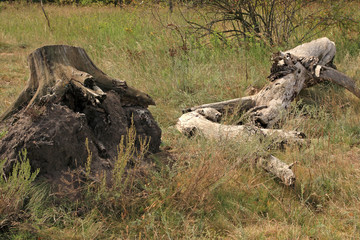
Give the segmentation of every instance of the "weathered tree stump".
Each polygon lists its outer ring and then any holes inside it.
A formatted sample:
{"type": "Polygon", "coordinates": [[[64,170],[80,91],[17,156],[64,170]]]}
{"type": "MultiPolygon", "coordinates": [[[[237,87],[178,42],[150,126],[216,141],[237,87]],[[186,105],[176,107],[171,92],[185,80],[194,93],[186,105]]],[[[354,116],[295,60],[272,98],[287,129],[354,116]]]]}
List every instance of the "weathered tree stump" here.
{"type": "Polygon", "coordinates": [[[26,87],[20,94],[15,102],[2,114],[0,124],[9,131],[0,141],[0,159],[7,159],[6,168],[10,169],[13,162],[17,161],[18,153],[22,148],[26,148],[33,168],[40,168],[40,174],[56,177],[63,171],[78,166],[83,166],[89,153],[84,145],[88,138],[89,148],[92,153],[92,163],[94,171],[107,170],[112,169],[114,161],[117,155],[117,148],[122,136],[126,135],[128,128],[134,125],[138,139],[148,139],[150,152],[158,152],[161,139],[161,130],[146,107],[155,104],[151,97],[146,94],[127,85],[125,81],[118,80],[110,77],[97,68],[82,48],[62,45],[40,47],[28,56],[30,71],[30,77],[26,87]]]}
{"type": "Polygon", "coordinates": [[[28,108],[41,101],[58,101],[62,98],[66,98],[69,88],[82,95],[83,100],[87,100],[91,105],[96,106],[100,104],[105,98],[107,91],[113,90],[119,94],[121,98],[123,106],[133,104],[144,107],[155,104],[153,100],[148,95],[128,86],[125,81],[121,81],[110,77],[97,68],[82,48],[63,45],[55,45],[53,46],[45,46],[38,49],[29,55],[28,59],[30,70],[30,77],[27,85],[16,100],[6,112],[2,115],[0,119],[3,120],[7,118],[24,107],[28,108]]]}
{"type": "MultiPolygon", "coordinates": [[[[269,77],[270,83],[255,95],[245,97],[221,102],[206,104],[182,110],[184,114],[179,119],[177,125],[177,129],[185,134],[190,135],[196,132],[202,134],[207,138],[215,139],[221,141],[227,138],[245,140],[244,136],[255,135],[262,137],[267,137],[266,133],[273,136],[276,132],[276,138],[286,143],[294,142],[299,143],[304,142],[304,134],[297,132],[286,132],[282,130],[276,130],[272,129],[280,120],[283,112],[287,111],[291,103],[302,89],[312,86],[324,81],[330,81],[344,87],[358,97],[360,97],[360,91],[353,80],[342,73],[336,70],[333,61],[336,51],[335,44],[327,38],[320,38],[287,51],[277,53],[273,55],[273,63],[269,77]],[[248,126],[228,126],[216,123],[222,113],[227,111],[233,111],[243,112],[244,118],[250,119],[252,126],[250,129],[256,128],[256,131],[250,131],[248,126]]],[[[260,160],[260,164],[266,170],[283,180],[286,185],[292,185],[295,180],[295,175],[290,173],[290,167],[286,164],[269,164],[274,160],[273,156],[260,160]],[[289,169],[284,172],[283,169],[289,169]]]]}

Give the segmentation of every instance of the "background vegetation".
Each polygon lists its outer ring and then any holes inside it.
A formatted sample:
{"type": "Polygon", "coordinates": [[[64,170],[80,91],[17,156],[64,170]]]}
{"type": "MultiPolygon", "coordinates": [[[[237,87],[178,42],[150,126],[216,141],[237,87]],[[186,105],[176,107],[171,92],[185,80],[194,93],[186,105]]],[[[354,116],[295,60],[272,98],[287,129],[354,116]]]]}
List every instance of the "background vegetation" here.
{"type": "MultiPolygon", "coordinates": [[[[271,45],[253,38],[241,44],[225,44],[218,36],[213,35],[200,39],[193,35],[181,14],[192,20],[201,22],[199,15],[194,14],[195,9],[181,8],[181,12],[170,13],[167,5],[134,4],[121,9],[108,6],[45,6],[51,25],[50,30],[38,4],[14,4],[0,3],[0,113],[6,109],[25,85],[29,73],[26,56],[35,49],[47,44],[69,44],[83,47],[101,70],[112,76],[126,80],[128,84],[150,94],[158,104],[150,109],[163,131],[162,152],[151,157],[155,168],[151,169],[138,164],[125,177],[122,167],[130,150],[123,149],[119,157],[117,176],[128,179],[110,188],[101,183],[88,180],[81,189],[66,188],[57,190],[40,180],[34,182],[35,173],[31,175],[25,153],[23,164],[18,166],[9,179],[0,179],[0,238],[9,239],[120,239],[163,238],[296,239],[357,239],[360,235],[360,131],[359,100],[344,90],[331,84],[321,85],[304,91],[294,104],[282,125],[285,129],[303,131],[313,141],[305,148],[289,147],[275,154],[288,163],[297,162],[294,170],[298,180],[294,188],[288,189],[252,164],[257,154],[266,150],[263,146],[250,143],[217,143],[198,137],[189,139],[177,132],[173,127],[183,107],[245,96],[251,87],[260,88],[265,84],[270,67],[270,56],[272,52],[297,46],[297,32],[284,45],[271,45]]],[[[335,25],[315,37],[326,36],[336,43],[337,51],[335,62],[339,70],[358,81],[360,74],[360,26],[357,22],[353,28],[341,28],[335,25]]],[[[360,17],[360,2],[348,1],[344,11],[352,13],[353,17],[360,17]]],[[[235,115],[224,120],[230,123],[235,115]]],[[[7,133],[4,128],[0,133],[0,137],[7,133]]]]}

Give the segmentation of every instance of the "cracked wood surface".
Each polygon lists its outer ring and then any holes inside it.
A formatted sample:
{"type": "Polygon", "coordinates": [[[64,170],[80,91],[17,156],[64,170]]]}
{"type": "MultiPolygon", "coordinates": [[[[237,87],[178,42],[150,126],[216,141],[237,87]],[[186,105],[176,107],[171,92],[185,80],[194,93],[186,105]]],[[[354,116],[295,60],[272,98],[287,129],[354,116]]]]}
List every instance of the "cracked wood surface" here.
{"type": "Polygon", "coordinates": [[[83,48],[64,45],[51,45],[42,47],[36,50],[29,55],[28,60],[30,71],[30,76],[26,86],[15,101],[3,114],[0,119],[1,120],[7,119],[13,114],[24,108],[26,109],[30,107],[35,103],[39,103],[41,99],[48,101],[61,99],[70,87],[77,89],[86,98],[95,105],[101,103],[106,96],[106,92],[113,90],[120,94],[123,105],[147,107],[149,105],[154,105],[155,103],[150,96],[127,85],[126,82],[108,76],[98,68],[94,64],[83,48]]]}
{"type": "MultiPolygon", "coordinates": [[[[207,138],[219,141],[225,141],[228,139],[235,139],[241,141],[245,141],[250,136],[255,135],[262,137],[272,137],[276,133],[277,139],[282,139],[283,143],[300,142],[304,142],[304,134],[292,131],[288,132],[282,130],[271,129],[278,123],[281,118],[283,113],[287,111],[291,103],[302,89],[313,86],[324,81],[329,81],[337,84],[345,88],[360,99],[360,90],[357,86],[354,80],[337,70],[333,62],[336,51],[335,43],[324,37],[298,46],[290,50],[284,52],[280,52],[273,55],[273,63],[269,78],[270,82],[261,90],[254,95],[220,102],[205,104],[185,109],[176,126],[178,130],[186,135],[190,136],[197,133],[202,135],[207,138]],[[220,113],[227,112],[241,112],[247,118],[249,118],[253,126],[243,125],[225,125],[217,123],[220,117],[220,113]],[[215,113],[210,108],[217,112],[215,113]]],[[[282,180],[287,185],[292,185],[296,179],[289,165],[272,156],[263,158],[258,162],[265,170],[270,172],[282,180]]]]}

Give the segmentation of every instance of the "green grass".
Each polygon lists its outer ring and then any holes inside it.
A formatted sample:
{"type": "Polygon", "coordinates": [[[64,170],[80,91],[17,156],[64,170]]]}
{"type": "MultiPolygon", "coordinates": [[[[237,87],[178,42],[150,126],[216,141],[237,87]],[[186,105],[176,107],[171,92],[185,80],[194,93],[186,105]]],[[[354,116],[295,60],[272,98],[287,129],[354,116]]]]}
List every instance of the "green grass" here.
{"type": "MultiPolygon", "coordinates": [[[[5,111],[26,83],[29,73],[26,61],[27,55],[37,48],[48,44],[66,44],[80,46],[86,50],[97,66],[110,76],[125,80],[130,85],[151,95],[157,104],[149,108],[163,130],[163,152],[153,156],[156,171],[136,167],[131,174],[136,180],[122,187],[121,192],[88,182],[85,188],[78,190],[79,198],[74,201],[66,188],[60,194],[46,184],[38,185],[27,185],[26,198],[20,205],[16,205],[13,224],[0,235],[6,239],[168,239],[187,238],[213,239],[218,238],[243,239],[357,239],[360,235],[360,161],[360,133],[359,100],[345,90],[330,84],[317,86],[303,91],[281,124],[284,129],[302,131],[313,141],[306,148],[289,147],[282,151],[271,150],[279,158],[289,163],[297,162],[294,169],[297,179],[296,187],[288,189],[271,176],[256,168],[253,163],[258,154],[266,151],[264,146],[250,142],[246,144],[232,142],[219,144],[199,137],[189,139],[172,128],[184,107],[245,96],[248,88],[252,86],[260,88],[266,84],[266,77],[269,73],[271,51],[295,46],[277,46],[273,48],[256,44],[242,47],[221,45],[214,40],[208,44],[198,42],[183,28],[185,24],[178,14],[169,15],[166,9],[158,9],[162,22],[153,17],[157,7],[129,7],[124,9],[107,7],[44,6],[50,18],[52,30],[48,29],[39,5],[11,5],[0,3],[0,98],[0,112],[5,111]],[[186,35],[188,51],[182,50],[183,41],[178,33],[166,26],[171,23],[180,26],[182,35],[186,35]]],[[[356,31],[346,31],[334,28],[323,34],[337,43],[337,53],[335,63],[339,70],[356,80],[360,77],[359,24],[356,31]]],[[[359,3],[347,3],[354,16],[360,16],[359,3]]],[[[5,205],[0,205],[0,210],[6,209],[5,205]]],[[[7,133],[1,130],[0,137],[7,133]]],[[[1,184],[1,191],[7,189],[1,184]]]]}

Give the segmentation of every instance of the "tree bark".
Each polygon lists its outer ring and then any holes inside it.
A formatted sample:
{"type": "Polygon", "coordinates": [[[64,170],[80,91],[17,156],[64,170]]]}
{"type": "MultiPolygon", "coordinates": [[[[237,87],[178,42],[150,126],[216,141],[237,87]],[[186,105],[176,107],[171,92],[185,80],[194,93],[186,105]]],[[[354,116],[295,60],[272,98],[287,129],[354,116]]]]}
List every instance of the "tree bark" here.
{"type": "Polygon", "coordinates": [[[24,108],[27,109],[36,103],[61,100],[66,97],[66,93],[71,89],[80,93],[84,99],[90,102],[94,106],[99,104],[105,99],[107,91],[113,90],[120,94],[121,98],[121,102],[123,106],[140,106],[145,107],[155,104],[150,96],[127,85],[126,82],[110,77],[97,68],[88,56],[84,49],[77,47],[62,45],[55,45],[51,46],[45,46],[36,50],[28,56],[28,60],[30,71],[30,77],[26,86],[17,99],[1,116],[0,120],[5,120],[15,113],[24,108]]]}

